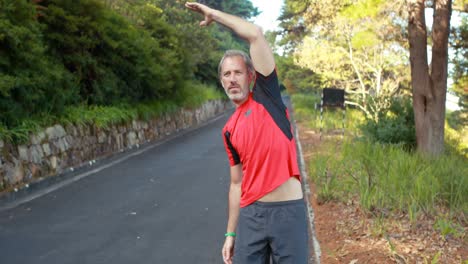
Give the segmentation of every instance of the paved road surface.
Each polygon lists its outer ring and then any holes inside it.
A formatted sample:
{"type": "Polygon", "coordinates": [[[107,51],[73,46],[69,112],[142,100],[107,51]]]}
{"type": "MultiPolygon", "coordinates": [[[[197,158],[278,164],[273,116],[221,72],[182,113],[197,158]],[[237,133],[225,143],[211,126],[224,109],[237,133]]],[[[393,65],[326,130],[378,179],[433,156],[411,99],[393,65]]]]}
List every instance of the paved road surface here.
{"type": "Polygon", "coordinates": [[[213,123],[157,146],[141,154],[132,157],[43,196],[11,209],[0,211],[0,264],[24,264],[28,263],[41,264],[97,264],[101,263],[124,264],[134,264],[223,263],[220,254],[225,231],[229,177],[228,163],[222,144],[221,129],[229,115],[225,115],[213,123]]]}

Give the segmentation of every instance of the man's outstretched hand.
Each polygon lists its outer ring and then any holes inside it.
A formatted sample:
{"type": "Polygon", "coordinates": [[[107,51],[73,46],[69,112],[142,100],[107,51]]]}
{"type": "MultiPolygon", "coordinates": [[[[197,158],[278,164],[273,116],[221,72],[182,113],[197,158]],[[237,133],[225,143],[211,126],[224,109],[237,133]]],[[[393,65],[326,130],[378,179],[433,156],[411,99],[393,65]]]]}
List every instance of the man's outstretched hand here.
{"type": "Polygon", "coordinates": [[[204,16],[204,20],[200,22],[200,26],[206,26],[210,25],[213,21],[212,15],[213,9],[210,8],[202,4],[191,2],[186,2],[185,6],[189,9],[193,11],[197,12],[203,15],[204,16]]]}

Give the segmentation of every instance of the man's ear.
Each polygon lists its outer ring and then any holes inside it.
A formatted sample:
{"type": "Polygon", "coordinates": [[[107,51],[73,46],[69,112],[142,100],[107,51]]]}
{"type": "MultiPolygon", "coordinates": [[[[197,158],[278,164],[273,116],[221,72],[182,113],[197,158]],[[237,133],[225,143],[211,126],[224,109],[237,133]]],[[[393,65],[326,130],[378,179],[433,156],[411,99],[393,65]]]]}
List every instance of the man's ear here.
{"type": "Polygon", "coordinates": [[[252,90],[254,85],[255,78],[255,74],[254,73],[250,71],[248,77],[249,85],[249,89],[252,90]]]}
{"type": "Polygon", "coordinates": [[[249,84],[250,84],[254,81],[255,77],[255,74],[251,71],[249,71],[248,80],[249,80],[249,84]]]}

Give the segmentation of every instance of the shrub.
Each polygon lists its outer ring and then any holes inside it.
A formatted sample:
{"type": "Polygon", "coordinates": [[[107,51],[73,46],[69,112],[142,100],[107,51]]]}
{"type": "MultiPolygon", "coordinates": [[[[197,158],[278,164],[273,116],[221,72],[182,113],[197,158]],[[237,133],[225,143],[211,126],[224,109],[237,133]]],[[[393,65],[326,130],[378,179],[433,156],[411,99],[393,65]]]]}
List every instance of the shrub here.
{"type": "Polygon", "coordinates": [[[183,77],[184,61],[181,54],[177,38],[177,32],[161,19],[160,15],[149,12],[142,13],[142,19],[146,21],[145,28],[136,26],[122,16],[107,8],[100,2],[95,0],[83,0],[79,1],[65,0],[51,0],[40,3],[46,7],[45,13],[39,20],[44,27],[44,36],[49,48],[49,52],[58,58],[68,71],[76,76],[80,89],[81,100],[89,104],[108,105],[124,102],[138,102],[144,100],[162,99],[172,96],[183,77]]]}
{"type": "Polygon", "coordinates": [[[66,105],[76,102],[78,90],[73,76],[53,57],[47,54],[40,26],[36,19],[36,12],[34,7],[29,1],[11,0],[0,0],[1,10],[0,15],[0,120],[6,127],[20,126],[23,119],[44,112],[52,112],[57,113],[62,111],[66,105]]]}
{"type": "Polygon", "coordinates": [[[388,143],[395,144],[400,144],[404,146],[408,149],[414,149],[416,145],[416,140],[413,110],[411,100],[407,98],[392,98],[391,103],[389,108],[380,111],[377,115],[378,118],[376,120],[368,118],[365,121],[360,127],[364,137],[374,142],[388,143]]]}

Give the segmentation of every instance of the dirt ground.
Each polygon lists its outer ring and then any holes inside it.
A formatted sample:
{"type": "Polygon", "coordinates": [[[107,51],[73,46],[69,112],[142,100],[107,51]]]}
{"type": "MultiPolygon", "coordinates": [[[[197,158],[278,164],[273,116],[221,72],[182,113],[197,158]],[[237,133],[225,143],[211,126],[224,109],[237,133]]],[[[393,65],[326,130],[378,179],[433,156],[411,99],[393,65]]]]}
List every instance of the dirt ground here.
{"type": "MultiPolygon", "coordinates": [[[[315,218],[315,229],[321,252],[321,263],[328,264],[343,263],[347,264],[370,263],[396,263],[400,264],[407,263],[449,263],[459,263],[468,264],[468,247],[467,236],[459,237],[443,236],[433,228],[435,223],[433,219],[422,217],[412,224],[405,215],[391,215],[386,219],[378,224],[374,223],[375,219],[361,211],[356,201],[340,202],[329,202],[322,204],[318,204],[314,183],[310,181],[311,195],[310,200],[314,210],[315,218]],[[376,229],[385,226],[385,232],[376,229]]],[[[320,137],[316,132],[308,130],[303,124],[298,123],[299,132],[304,158],[306,162],[320,144],[320,137]]],[[[466,235],[467,227],[465,225],[464,230],[466,235]]]]}

